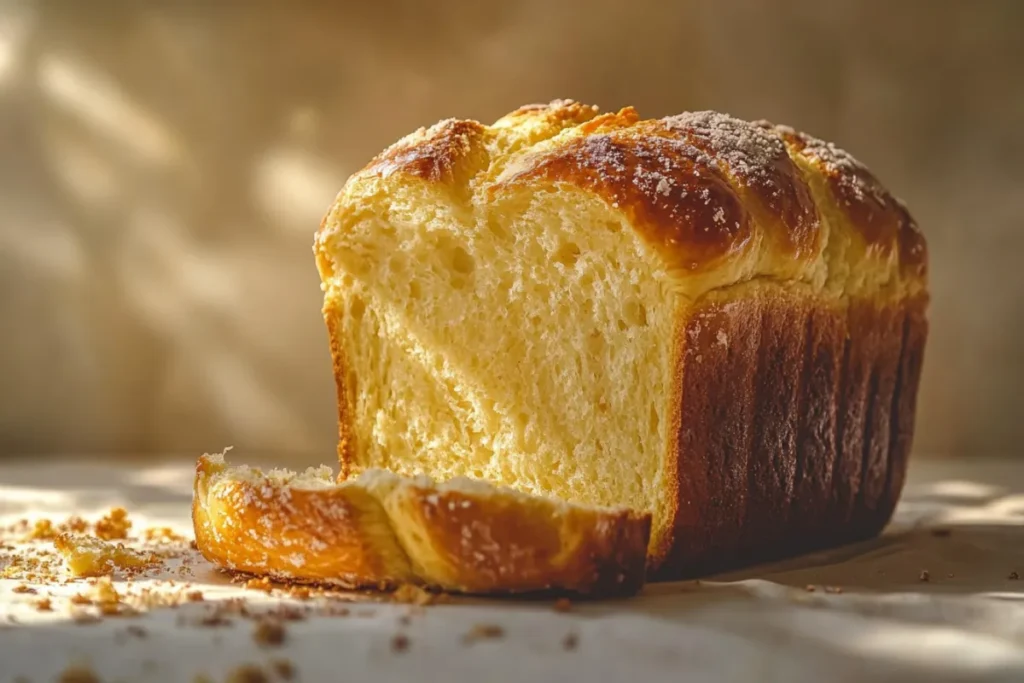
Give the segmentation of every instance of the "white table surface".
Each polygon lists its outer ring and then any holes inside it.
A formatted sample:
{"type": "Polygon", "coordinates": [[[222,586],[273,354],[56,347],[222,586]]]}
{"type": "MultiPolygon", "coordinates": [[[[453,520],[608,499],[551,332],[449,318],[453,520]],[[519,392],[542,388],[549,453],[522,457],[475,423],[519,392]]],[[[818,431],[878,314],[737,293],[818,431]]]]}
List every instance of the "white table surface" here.
{"type": "MultiPolygon", "coordinates": [[[[410,607],[391,603],[354,604],[350,617],[315,616],[287,624],[287,640],[280,648],[260,648],[252,638],[253,622],[241,618],[219,628],[182,625],[210,608],[206,603],[152,611],[131,619],[108,619],[93,625],[74,624],[60,607],[54,614],[37,612],[26,595],[13,593],[18,580],[0,580],[0,681],[52,681],[70,664],[88,665],[102,681],[192,681],[199,673],[219,682],[237,665],[287,658],[295,665],[296,681],[786,681],[1024,681],[1024,581],[1007,578],[1012,571],[1024,573],[1024,462],[917,460],[893,526],[876,541],[702,581],[649,585],[639,597],[622,601],[574,605],[569,613],[554,612],[550,602],[459,600],[430,607],[402,622],[410,607]],[[462,637],[477,624],[495,624],[505,629],[502,637],[467,644],[462,637]],[[393,652],[391,639],[400,632],[409,638],[406,652],[393,652]],[[144,626],[146,638],[124,636],[128,625],[144,626]],[[578,647],[568,652],[561,644],[569,632],[577,635],[578,647]],[[952,529],[948,536],[933,535],[935,526],[952,529]],[[822,586],[841,586],[842,593],[825,592],[822,586]],[[920,582],[921,570],[928,570],[930,581],[920,582]]],[[[137,528],[166,524],[190,534],[189,508],[192,468],[186,463],[152,466],[36,461],[0,463],[0,525],[28,516],[60,519],[74,513],[93,519],[116,505],[126,506],[137,528]]],[[[285,600],[240,588],[201,561],[189,579],[210,601],[242,596],[268,604],[285,600]]],[[[58,600],[85,587],[73,584],[46,588],[58,600]]]]}

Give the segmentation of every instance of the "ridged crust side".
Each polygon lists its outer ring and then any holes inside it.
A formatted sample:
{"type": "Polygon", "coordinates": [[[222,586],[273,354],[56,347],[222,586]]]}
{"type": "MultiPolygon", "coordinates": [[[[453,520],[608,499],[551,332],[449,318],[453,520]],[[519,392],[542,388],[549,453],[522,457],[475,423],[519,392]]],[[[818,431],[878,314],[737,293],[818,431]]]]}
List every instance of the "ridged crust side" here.
{"type": "Polygon", "coordinates": [[[224,568],[290,581],[328,583],[352,587],[377,587],[413,582],[452,591],[486,594],[556,591],[598,596],[625,595],[637,592],[643,583],[652,516],[631,511],[578,506],[466,480],[437,484],[427,478],[403,478],[376,470],[342,483],[332,483],[329,470],[302,474],[275,471],[267,474],[248,468],[228,468],[221,457],[204,455],[197,462],[193,502],[193,519],[198,549],[207,559],[224,568]]]}
{"type": "Polygon", "coordinates": [[[670,530],[654,545],[651,562],[656,578],[677,578],[796,554],[803,551],[874,536],[887,524],[902,489],[911,441],[913,416],[926,332],[924,297],[905,304],[858,300],[847,302],[820,301],[807,292],[772,284],[751,283],[744,292],[718,292],[695,304],[679,327],[677,366],[679,404],[672,420],[677,436],[667,476],[679,485],[665,512],[670,530]]]}

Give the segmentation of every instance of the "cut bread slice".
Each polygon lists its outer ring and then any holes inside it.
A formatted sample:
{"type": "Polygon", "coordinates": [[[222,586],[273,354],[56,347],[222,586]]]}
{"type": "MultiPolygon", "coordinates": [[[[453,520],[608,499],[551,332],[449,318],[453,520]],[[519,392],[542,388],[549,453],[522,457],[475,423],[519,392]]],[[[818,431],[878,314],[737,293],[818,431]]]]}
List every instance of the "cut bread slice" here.
{"type": "Polygon", "coordinates": [[[310,469],[303,473],[228,466],[222,454],[200,456],[194,483],[193,516],[197,546],[205,558],[223,568],[289,581],[325,583],[357,588],[415,583],[450,591],[481,594],[553,591],[595,595],[622,595],[636,592],[643,583],[652,516],[623,509],[588,507],[530,495],[462,477],[438,484],[427,477],[403,477],[378,469],[369,469],[353,479],[336,483],[329,468],[310,469]]]}

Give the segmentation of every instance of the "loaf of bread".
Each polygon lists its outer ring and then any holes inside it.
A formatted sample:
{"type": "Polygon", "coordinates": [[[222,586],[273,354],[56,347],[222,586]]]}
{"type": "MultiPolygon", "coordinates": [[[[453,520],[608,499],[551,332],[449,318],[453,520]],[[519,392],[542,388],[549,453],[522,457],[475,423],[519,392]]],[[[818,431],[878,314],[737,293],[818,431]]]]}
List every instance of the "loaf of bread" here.
{"type": "Polygon", "coordinates": [[[580,504],[625,507],[654,514],[648,568],[661,578],[679,577],[873,536],[887,523],[904,482],[926,331],[926,243],[907,210],[858,162],[835,146],[785,127],[705,111],[643,121],[632,107],[610,114],[569,100],[520,108],[491,125],[449,119],[397,141],[349,179],[323,221],[314,243],[337,386],[342,478],[376,467],[404,475],[467,476],[580,504]]]}
{"type": "Polygon", "coordinates": [[[438,484],[425,477],[403,478],[381,470],[366,470],[358,477],[336,484],[329,468],[310,469],[304,473],[227,466],[222,454],[200,456],[194,481],[193,518],[197,547],[208,560],[224,568],[291,582],[311,582],[353,587],[380,587],[411,583],[460,592],[493,594],[550,591],[602,596],[634,594],[643,584],[652,516],[623,509],[599,509],[533,496],[462,478],[438,484]]]}

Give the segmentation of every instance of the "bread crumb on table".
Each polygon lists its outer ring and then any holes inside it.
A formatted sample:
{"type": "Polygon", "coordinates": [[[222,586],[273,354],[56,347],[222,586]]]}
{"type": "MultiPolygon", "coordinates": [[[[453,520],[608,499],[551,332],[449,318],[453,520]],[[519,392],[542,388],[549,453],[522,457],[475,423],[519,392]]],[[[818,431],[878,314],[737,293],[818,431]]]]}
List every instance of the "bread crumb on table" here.
{"type": "Polygon", "coordinates": [[[475,624],[471,630],[464,635],[463,641],[467,643],[474,642],[478,640],[493,639],[499,638],[503,636],[505,632],[501,626],[494,624],[475,624]]]}
{"type": "Polygon", "coordinates": [[[95,534],[97,538],[104,540],[119,540],[126,539],[132,526],[132,522],[128,517],[127,511],[122,507],[115,507],[108,514],[95,523],[95,534]]]}
{"type": "Polygon", "coordinates": [[[554,604],[555,611],[564,613],[571,611],[572,607],[571,601],[567,598],[563,597],[558,599],[554,604]]]}
{"type": "Polygon", "coordinates": [[[229,673],[226,679],[226,683],[268,683],[269,679],[263,669],[255,665],[247,664],[236,668],[229,673]]]}
{"type": "Polygon", "coordinates": [[[433,604],[436,600],[436,596],[420,587],[413,584],[403,584],[391,594],[391,602],[418,605],[423,606],[433,604]]]}
{"type": "Polygon", "coordinates": [[[404,652],[409,648],[410,642],[408,637],[403,634],[396,634],[391,641],[391,649],[396,652],[404,652]]]}
{"type": "Polygon", "coordinates": [[[928,570],[922,570],[919,575],[919,582],[930,582],[930,574],[928,570]]]}
{"type": "Polygon", "coordinates": [[[279,646],[286,640],[286,630],[281,622],[273,620],[263,620],[258,623],[253,633],[254,640],[261,646],[279,646]]]}
{"type": "Polygon", "coordinates": [[[578,645],[578,637],[576,633],[570,631],[565,637],[562,642],[562,648],[568,651],[576,649],[578,645]]]}
{"type": "Polygon", "coordinates": [[[247,589],[258,590],[269,593],[273,590],[273,585],[268,577],[260,577],[256,578],[251,578],[245,581],[244,586],[247,589]]]}
{"type": "Polygon", "coordinates": [[[150,568],[158,562],[158,558],[152,554],[144,554],[127,548],[122,544],[115,545],[97,538],[61,533],[54,541],[54,546],[64,559],[70,573],[77,577],[92,577],[112,574],[116,569],[139,570],[150,568]]]}
{"type": "Polygon", "coordinates": [[[276,659],[270,661],[270,666],[281,679],[288,680],[294,679],[295,671],[294,666],[290,659],[276,659]]]}
{"type": "Polygon", "coordinates": [[[70,666],[62,671],[58,679],[58,683],[100,683],[99,677],[89,668],[82,666],[70,666]]]}

